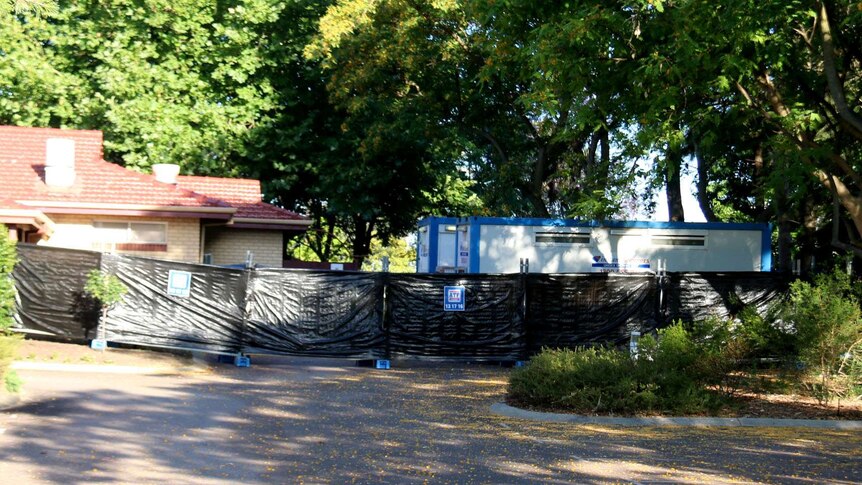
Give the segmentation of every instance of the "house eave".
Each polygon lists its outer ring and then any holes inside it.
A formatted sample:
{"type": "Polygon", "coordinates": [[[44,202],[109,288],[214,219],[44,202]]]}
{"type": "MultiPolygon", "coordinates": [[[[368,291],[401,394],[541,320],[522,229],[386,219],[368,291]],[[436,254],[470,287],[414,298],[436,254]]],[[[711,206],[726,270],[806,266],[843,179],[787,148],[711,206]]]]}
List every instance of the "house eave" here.
{"type": "Polygon", "coordinates": [[[237,227],[242,224],[270,225],[273,226],[293,226],[299,228],[306,228],[306,229],[312,225],[312,221],[308,219],[278,219],[256,218],[251,218],[233,217],[231,226],[237,227]]]}
{"type": "Polygon", "coordinates": [[[229,207],[172,206],[132,204],[102,204],[67,202],[39,201],[16,201],[22,205],[37,208],[46,213],[63,214],[103,215],[145,217],[185,218],[230,220],[237,208],[229,207]]]}
{"type": "Polygon", "coordinates": [[[54,230],[54,222],[42,212],[38,210],[22,209],[0,209],[0,223],[6,224],[29,225],[38,229],[39,233],[50,237],[54,230]]]}

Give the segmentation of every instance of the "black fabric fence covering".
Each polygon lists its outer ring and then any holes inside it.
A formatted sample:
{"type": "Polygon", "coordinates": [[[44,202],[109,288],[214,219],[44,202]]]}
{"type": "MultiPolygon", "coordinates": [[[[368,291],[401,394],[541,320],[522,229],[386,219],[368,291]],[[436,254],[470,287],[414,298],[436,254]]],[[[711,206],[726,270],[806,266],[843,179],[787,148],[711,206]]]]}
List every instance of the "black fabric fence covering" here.
{"type": "Polygon", "coordinates": [[[15,326],[30,332],[34,336],[42,336],[58,340],[83,341],[94,338],[99,318],[98,306],[83,292],[88,272],[100,267],[101,253],[88,251],[40,247],[33,245],[18,245],[18,261],[14,269],[13,277],[17,291],[17,310],[15,326]]]}
{"type": "Polygon", "coordinates": [[[712,316],[724,319],[737,316],[747,305],[753,307],[761,315],[765,315],[769,307],[784,296],[789,288],[790,278],[773,273],[751,272],[749,273],[674,273],[667,276],[665,295],[667,299],[667,313],[664,318],[668,323],[676,320],[689,321],[700,321],[712,316]]]}
{"type": "Polygon", "coordinates": [[[381,323],[383,296],[383,274],[322,271],[258,270],[251,273],[248,314],[244,336],[244,351],[250,353],[278,353],[282,354],[351,357],[381,357],[384,353],[385,336],[381,323]]]}
{"type": "Polygon", "coordinates": [[[607,343],[619,344],[629,340],[631,331],[645,332],[654,329],[659,325],[658,288],[656,277],[649,275],[633,275],[598,273],[594,274],[560,275],[530,275],[526,278],[527,286],[527,321],[528,349],[531,354],[538,352],[544,347],[573,347],[586,344],[607,343]]]}
{"type": "Polygon", "coordinates": [[[221,352],[240,352],[242,348],[243,309],[246,290],[246,273],[242,270],[228,269],[219,267],[105,254],[102,261],[102,270],[117,276],[128,289],[122,303],[110,311],[106,327],[106,339],[115,342],[153,346],[174,347],[221,352]],[[168,277],[171,270],[192,273],[189,297],[167,296],[168,277]]]}
{"type": "Polygon", "coordinates": [[[396,356],[477,358],[501,360],[518,360],[525,356],[525,336],[523,314],[523,278],[518,275],[414,275],[390,274],[387,289],[387,325],[390,353],[396,356]],[[466,295],[464,311],[443,311],[444,291],[445,286],[464,286],[466,295]]]}
{"type": "Polygon", "coordinates": [[[696,321],[712,316],[733,317],[747,304],[762,312],[785,295],[790,279],[773,273],[689,273],[664,275],[574,274],[558,275],[530,274],[493,275],[401,274],[297,270],[243,270],[19,244],[19,262],[13,275],[18,291],[17,326],[35,337],[79,341],[95,338],[99,308],[82,293],[87,273],[97,268],[117,276],[130,289],[122,303],[112,310],[105,326],[107,340],[120,343],[230,353],[259,353],[360,358],[404,357],[485,360],[521,360],[546,347],[575,347],[584,345],[625,343],[633,331],[648,332],[677,320],[696,321]],[[187,296],[169,296],[167,289],[170,271],[188,272],[192,278],[187,296]],[[464,311],[444,310],[444,287],[465,287],[464,311]]]}

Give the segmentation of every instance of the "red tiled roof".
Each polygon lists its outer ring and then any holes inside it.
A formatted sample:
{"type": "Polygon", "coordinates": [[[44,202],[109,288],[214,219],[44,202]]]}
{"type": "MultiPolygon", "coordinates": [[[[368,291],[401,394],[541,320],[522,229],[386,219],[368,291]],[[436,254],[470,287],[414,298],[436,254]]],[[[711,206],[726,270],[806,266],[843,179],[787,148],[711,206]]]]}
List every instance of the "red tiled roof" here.
{"type": "Polygon", "coordinates": [[[200,193],[204,193],[228,202],[231,206],[237,208],[234,218],[265,219],[290,219],[301,220],[305,218],[293,212],[261,201],[262,197],[260,182],[253,179],[234,179],[197,176],[178,176],[178,186],[200,193]]]}
{"type": "Polygon", "coordinates": [[[120,204],[190,207],[230,207],[226,202],[173,186],[155,181],[153,176],[134,172],[112,163],[102,160],[102,135],[100,131],[69,130],[2,126],[0,130],[0,164],[2,168],[4,197],[20,202],[29,201],[120,204]],[[50,187],[44,183],[45,170],[46,142],[50,138],[67,138],[75,141],[75,168],[76,176],[74,184],[67,188],[50,187]]]}
{"type": "Polygon", "coordinates": [[[93,130],[67,130],[61,129],[0,126],[0,173],[2,177],[0,197],[19,206],[50,208],[67,204],[94,204],[188,208],[217,209],[237,209],[233,217],[281,220],[306,220],[298,214],[261,202],[260,182],[256,180],[209,177],[179,176],[177,185],[158,182],[153,175],[137,173],[102,159],[102,132],[93,130]],[[76,177],[73,185],[66,188],[51,187],[45,184],[46,141],[50,138],[67,138],[75,141],[75,167],[76,177]]]}
{"type": "Polygon", "coordinates": [[[23,210],[30,209],[29,207],[19,204],[13,200],[9,199],[0,199],[0,209],[15,210],[23,210]]]}
{"type": "Polygon", "coordinates": [[[260,202],[262,195],[260,181],[252,179],[240,179],[200,176],[181,175],[177,177],[178,184],[182,187],[196,192],[205,193],[211,196],[216,197],[231,203],[236,202],[260,202]]]}

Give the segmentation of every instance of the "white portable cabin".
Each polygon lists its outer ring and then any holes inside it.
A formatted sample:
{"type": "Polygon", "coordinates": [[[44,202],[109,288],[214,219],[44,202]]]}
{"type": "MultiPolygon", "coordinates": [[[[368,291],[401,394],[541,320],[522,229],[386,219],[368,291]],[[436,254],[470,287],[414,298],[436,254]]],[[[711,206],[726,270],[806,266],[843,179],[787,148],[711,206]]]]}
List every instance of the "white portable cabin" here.
{"type": "Polygon", "coordinates": [[[521,271],[521,262],[529,260],[529,272],[540,273],[633,272],[652,272],[660,269],[671,272],[730,272],[771,270],[771,228],[769,224],[749,223],[707,223],[616,221],[603,222],[553,219],[472,217],[466,218],[429,217],[420,221],[417,242],[417,271],[421,273],[516,273],[521,271]]]}

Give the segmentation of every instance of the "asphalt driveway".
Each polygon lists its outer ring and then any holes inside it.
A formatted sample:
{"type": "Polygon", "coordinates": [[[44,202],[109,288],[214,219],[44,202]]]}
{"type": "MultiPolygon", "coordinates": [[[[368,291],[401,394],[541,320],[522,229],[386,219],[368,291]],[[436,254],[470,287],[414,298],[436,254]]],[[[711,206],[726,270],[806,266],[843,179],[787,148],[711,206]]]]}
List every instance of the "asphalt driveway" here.
{"type": "Polygon", "coordinates": [[[527,421],[491,414],[488,406],[503,399],[507,370],[498,367],[464,364],[410,364],[387,370],[354,367],[352,361],[296,359],[256,359],[251,369],[219,365],[214,371],[168,375],[149,375],[21,370],[28,391],[21,406],[0,414],[0,483],[13,477],[16,484],[41,483],[399,483],[751,483],[862,483],[862,434],[857,431],[753,428],[636,428],[527,421]]]}

